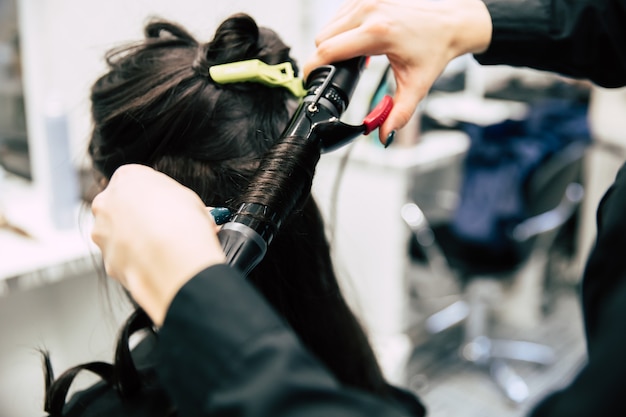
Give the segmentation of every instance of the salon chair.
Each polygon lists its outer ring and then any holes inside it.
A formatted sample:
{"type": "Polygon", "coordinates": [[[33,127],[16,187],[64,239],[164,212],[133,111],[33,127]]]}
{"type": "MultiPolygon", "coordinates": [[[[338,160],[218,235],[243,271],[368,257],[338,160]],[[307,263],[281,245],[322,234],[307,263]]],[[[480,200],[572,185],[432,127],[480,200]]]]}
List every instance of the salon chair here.
{"type": "Polygon", "coordinates": [[[559,232],[576,214],[583,197],[583,189],[579,182],[581,173],[582,159],[586,148],[584,144],[572,143],[553,155],[535,169],[524,184],[523,193],[528,215],[510,227],[506,234],[506,240],[499,249],[466,241],[455,234],[450,220],[437,220],[430,223],[418,205],[413,200],[402,206],[401,215],[411,231],[411,255],[429,266],[435,279],[446,276],[457,280],[461,293],[460,299],[426,318],[424,323],[427,333],[433,335],[461,326],[462,340],[459,350],[459,358],[489,372],[492,380],[508,399],[514,403],[520,404],[529,397],[529,388],[513,367],[515,361],[523,361],[544,366],[549,365],[555,360],[553,350],[548,346],[521,340],[504,340],[491,337],[494,307],[498,306],[500,291],[516,277],[516,273],[539,257],[545,257],[559,232]]]}

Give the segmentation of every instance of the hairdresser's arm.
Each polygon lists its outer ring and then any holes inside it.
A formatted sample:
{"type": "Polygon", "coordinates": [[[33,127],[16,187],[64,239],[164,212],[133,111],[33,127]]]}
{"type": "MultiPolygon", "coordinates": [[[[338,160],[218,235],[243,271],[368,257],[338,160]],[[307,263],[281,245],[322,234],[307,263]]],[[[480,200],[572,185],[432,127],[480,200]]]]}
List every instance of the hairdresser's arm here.
{"type": "Polygon", "coordinates": [[[533,0],[521,1],[499,0],[483,0],[487,7],[491,16],[493,28],[492,40],[488,49],[482,54],[476,56],[479,62],[486,64],[505,64],[553,71],[575,77],[586,78],[604,87],[617,87],[626,85],[626,4],[626,0],[533,0]]]}
{"type": "Polygon", "coordinates": [[[352,0],[344,3],[335,16],[318,35],[316,39],[317,49],[304,66],[305,75],[316,67],[360,55],[387,55],[397,82],[393,109],[380,129],[380,139],[384,142],[391,131],[402,127],[407,123],[420,101],[427,93],[431,86],[452,59],[467,53],[483,52],[489,45],[491,34],[491,21],[485,5],[479,0],[404,0],[392,1],[352,0]]]}
{"type": "Polygon", "coordinates": [[[403,416],[400,411],[370,395],[344,388],[306,351],[296,337],[253,288],[233,269],[225,265],[217,265],[203,271],[182,287],[172,302],[159,335],[161,366],[157,371],[161,380],[181,411],[181,415],[196,416],[230,414],[248,417],[361,416],[403,416]]]}
{"type": "Polygon", "coordinates": [[[481,63],[526,66],[559,72],[570,76],[587,78],[602,86],[613,87],[626,85],[626,0],[439,0],[403,0],[393,1],[352,0],[346,2],[316,39],[317,49],[305,66],[305,74],[317,66],[360,55],[387,55],[398,84],[394,108],[380,130],[381,140],[385,140],[391,130],[401,128],[409,119],[418,104],[452,58],[472,52],[481,63]]]}
{"type": "Polygon", "coordinates": [[[122,167],[114,174],[106,190],[97,196],[93,203],[94,220],[93,240],[101,247],[108,274],[121,282],[161,329],[159,333],[159,349],[162,360],[157,371],[164,386],[183,416],[223,415],[258,416],[403,416],[394,407],[365,394],[340,387],[338,383],[304,348],[295,336],[262,298],[237,271],[223,264],[224,258],[212,218],[208,215],[199,197],[170,178],[149,168],[135,165],[122,167]]]}

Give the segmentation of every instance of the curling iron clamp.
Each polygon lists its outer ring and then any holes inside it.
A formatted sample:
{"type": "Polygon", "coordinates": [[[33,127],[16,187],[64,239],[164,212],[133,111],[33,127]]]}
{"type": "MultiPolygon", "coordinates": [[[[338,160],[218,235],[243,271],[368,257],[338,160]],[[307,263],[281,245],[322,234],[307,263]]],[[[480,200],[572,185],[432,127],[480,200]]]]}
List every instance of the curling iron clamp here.
{"type": "MultiPolygon", "coordinates": [[[[247,202],[245,193],[237,212],[222,226],[218,236],[226,255],[227,263],[236,267],[246,275],[263,259],[268,247],[283,221],[296,209],[301,197],[310,193],[311,177],[321,153],[332,151],[348,143],[359,135],[367,135],[381,125],[390,113],[393,103],[391,96],[386,96],[359,125],[350,125],[340,121],[341,116],[347,108],[355,88],[367,61],[365,56],[315,68],[308,77],[299,106],[273,149],[285,141],[299,141],[315,149],[316,157],[312,160],[293,152],[281,157],[280,166],[293,167],[283,178],[275,178],[276,182],[272,187],[281,187],[283,182],[290,182],[289,186],[283,187],[296,194],[291,195],[293,202],[283,200],[268,202],[254,198],[247,202]],[[309,172],[303,175],[302,170],[309,172]]],[[[247,81],[270,83],[277,79],[281,82],[273,85],[288,88],[295,96],[299,90],[283,67],[279,68],[280,74],[271,74],[272,68],[264,64],[254,63],[256,68],[246,67],[231,70],[249,74],[247,81]],[[265,75],[259,76],[259,67],[265,75]]],[[[272,171],[265,162],[272,158],[267,157],[261,164],[248,189],[254,189],[260,185],[260,177],[272,171]]]]}

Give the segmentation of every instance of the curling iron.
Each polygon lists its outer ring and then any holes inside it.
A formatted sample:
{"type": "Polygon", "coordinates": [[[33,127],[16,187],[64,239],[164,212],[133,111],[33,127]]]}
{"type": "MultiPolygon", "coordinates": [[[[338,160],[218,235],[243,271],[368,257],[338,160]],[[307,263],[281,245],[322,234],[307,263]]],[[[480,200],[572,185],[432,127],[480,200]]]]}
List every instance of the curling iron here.
{"type": "Polygon", "coordinates": [[[369,133],[381,125],[387,117],[393,105],[391,97],[386,96],[364,120],[361,125],[350,125],[340,121],[340,117],[346,110],[367,61],[366,56],[315,68],[306,80],[306,92],[293,116],[277,142],[264,158],[241,200],[236,211],[217,234],[226,255],[227,263],[237,268],[246,276],[262,260],[273,238],[286,218],[303,203],[310,192],[314,170],[321,154],[341,147],[360,135],[369,133]],[[274,192],[288,189],[288,195],[274,192]]]}

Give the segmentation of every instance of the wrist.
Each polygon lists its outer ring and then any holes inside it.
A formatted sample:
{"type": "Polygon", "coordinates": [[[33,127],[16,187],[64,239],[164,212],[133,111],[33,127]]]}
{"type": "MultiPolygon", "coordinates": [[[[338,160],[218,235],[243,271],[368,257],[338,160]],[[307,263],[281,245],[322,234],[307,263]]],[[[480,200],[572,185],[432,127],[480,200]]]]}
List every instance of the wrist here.
{"type": "Polygon", "coordinates": [[[156,261],[151,263],[150,267],[136,270],[129,270],[126,274],[126,286],[134,300],[139,304],[150,317],[155,325],[161,326],[173,300],[182,287],[200,272],[208,268],[226,262],[222,251],[211,250],[203,251],[188,251],[185,256],[181,253],[173,257],[162,257],[160,262],[156,261]],[[170,262],[162,262],[166,259],[170,259],[170,262]]]}
{"type": "Polygon", "coordinates": [[[456,33],[453,39],[452,49],[456,51],[456,56],[460,56],[468,53],[477,54],[484,52],[487,50],[491,42],[493,27],[491,17],[487,7],[482,0],[465,0],[460,3],[454,4],[455,10],[452,14],[457,21],[454,26],[456,33]]]}

